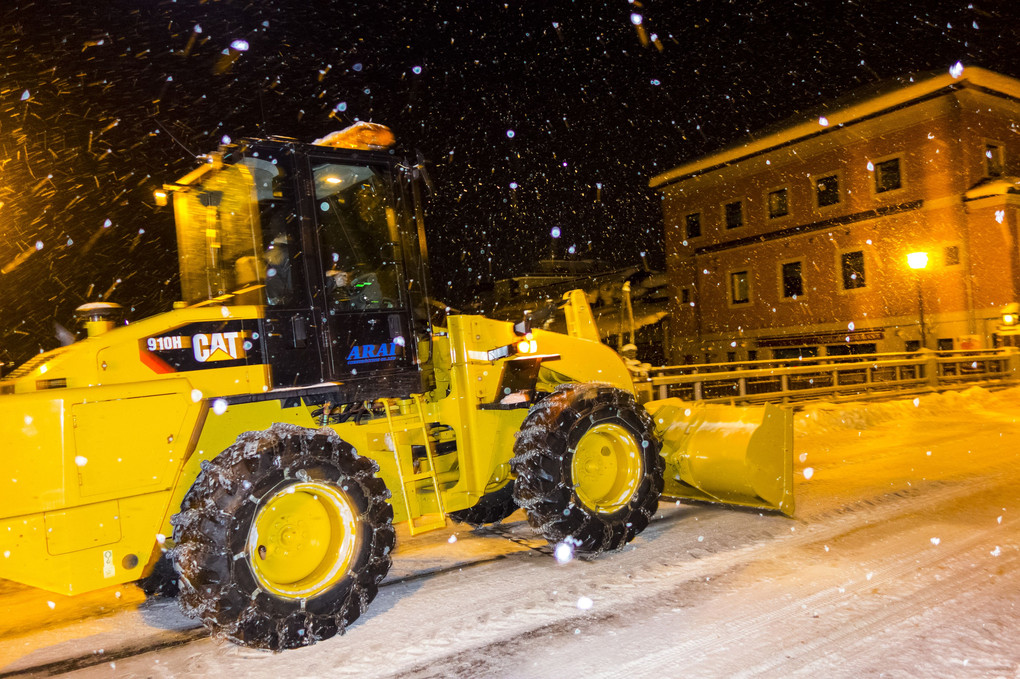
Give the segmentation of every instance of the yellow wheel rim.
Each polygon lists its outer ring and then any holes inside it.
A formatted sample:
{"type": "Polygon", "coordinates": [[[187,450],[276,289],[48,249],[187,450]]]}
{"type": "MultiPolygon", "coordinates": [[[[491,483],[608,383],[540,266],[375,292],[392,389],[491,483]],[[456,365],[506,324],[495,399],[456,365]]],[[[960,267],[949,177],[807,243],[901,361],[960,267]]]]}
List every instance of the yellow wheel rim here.
{"type": "Polygon", "coordinates": [[[587,507],[600,513],[612,513],[625,506],[638,488],[643,477],[643,460],[640,446],[632,433],[622,426],[612,423],[602,423],[594,426],[583,435],[574,452],[571,467],[574,489],[579,500],[587,507]]]}
{"type": "Polygon", "coordinates": [[[358,514],[347,495],[338,488],[321,483],[305,482],[291,485],[270,497],[258,510],[247,541],[247,556],[253,572],[261,587],[270,593],[287,598],[309,598],[327,590],[341,580],[348,571],[356,553],[358,544],[357,528],[358,514]]]}

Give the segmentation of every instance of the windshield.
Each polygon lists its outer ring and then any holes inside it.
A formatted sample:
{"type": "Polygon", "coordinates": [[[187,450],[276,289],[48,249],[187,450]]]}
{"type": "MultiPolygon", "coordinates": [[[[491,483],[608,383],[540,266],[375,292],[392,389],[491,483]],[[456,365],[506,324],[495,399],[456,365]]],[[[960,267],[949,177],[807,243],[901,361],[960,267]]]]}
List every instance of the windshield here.
{"type": "Polygon", "coordinates": [[[175,194],[174,204],[177,229],[183,300],[193,304],[208,301],[229,305],[246,304],[300,304],[303,300],[302,287],[297,279],[294,263],[300,256],[297,212],[291,168],[285,157],[261,156],[244,157],[237,162],[209,172],[198,182],[175,194]]]}
{"type": "Polygon", "coordinates": [[[398,285],[399,237],[391,185],[380,168],[369,166],[355,166],[313,161],[312,170],[315,188],[315,211],[318,241],[320,245],[327,300],[331,311],[389,309],[400,305],[401,292],[398,285]]]}

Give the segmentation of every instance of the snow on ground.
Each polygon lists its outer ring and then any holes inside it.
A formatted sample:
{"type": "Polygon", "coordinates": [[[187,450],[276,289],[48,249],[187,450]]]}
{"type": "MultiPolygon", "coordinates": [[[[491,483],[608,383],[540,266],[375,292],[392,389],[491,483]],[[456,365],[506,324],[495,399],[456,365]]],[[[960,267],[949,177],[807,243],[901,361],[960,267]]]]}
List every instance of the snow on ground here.
{"type": "Polygon", "coordinates": [[[822,402],[805,405],[795,417],[795,431],[798,436],[853,430],[866,430],[891,421],[923,420],[945,416],[957,417],[962,413],[969,413],[977,417],[995,417],[995,413],[1009,409],[1020,403],[1020,387],[993,391],[980,387],[972,387],[962,391],[953,391],[925,394],[916,397],[885,401],[833,403],[822,402]]]}

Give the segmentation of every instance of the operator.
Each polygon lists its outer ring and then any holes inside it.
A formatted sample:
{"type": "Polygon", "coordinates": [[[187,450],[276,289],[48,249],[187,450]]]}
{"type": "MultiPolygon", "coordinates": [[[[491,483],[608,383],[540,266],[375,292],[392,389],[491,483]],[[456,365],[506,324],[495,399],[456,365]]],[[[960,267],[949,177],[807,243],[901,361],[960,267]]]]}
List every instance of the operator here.
{"type": "Polygon", "coordinates": [[[268,305],[279,305],[284,304],[292,298],[293,294],[289,241],[288,235],[280,232],[270,243],[265,253],[266,269],[266,290],[268,305]]]}

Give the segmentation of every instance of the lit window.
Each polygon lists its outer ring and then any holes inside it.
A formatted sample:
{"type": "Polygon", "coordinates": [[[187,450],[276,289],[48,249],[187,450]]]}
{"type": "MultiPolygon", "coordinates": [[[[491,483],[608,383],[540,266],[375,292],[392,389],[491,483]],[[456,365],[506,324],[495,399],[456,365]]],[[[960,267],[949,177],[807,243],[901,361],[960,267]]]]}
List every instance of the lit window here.
{"type": "Polygon", "coordinates": [[[795,298],[803,295],[802,265],[800,261],[795,262],[790,262],[782,264],[782,294],[783,298],[795,298]]]}
{"type": "Polygon", "coordinates": [[[1001,176],[1003,169],[1003,162],[1002,145],[991,143],[985,143],[985,159],[986,175],[990,177],[996,177],[1001,176]]]}
{"type": "Polygon", "coordinates": [[[816,192],[817,204],[820,208],[840,203],[839,180],[837,175],[830,175],[816,179],[816,192]]]}
{"type": "Polygon", "coordinates": [[[955,246],[946,246],[944,249],[944,265],[947,266],[959,265],[960,261],[959,247],[954,245],[955,246]]]}
{"type": "Polygon", "coordinates": [[[686,239],[692,239],[701,236],[701,226],[700,213],[693,213],[686,216],[686,239]]]}
{"type": "Polygon", "coordinates": [[[881,193],[901,188],[902,182],[899,158],[894,158],[875,164],[875,193],[881,193]]]}
{"type": "Polygon", "coordinates": [[[776,218],[788,215],[789,211],[787,189],[784,188],[768,193],[768,210],[770,218],[776,218]]]}
{"type": "Polygon", "coordinates": [[[749,303],[749,279],[747,271],[732,272],[730,276],[731,288],[731,304],[745,304],[749,303]]]}
{"type": "Polygon", "coordinates": [[[841,258],[843,287],[847,290],[862,288],[866,286],[865,277],[865,267],[863,251],[854,251],[841,254],[841,258]]]}
{"type": "Polygon", "coordinates": [[[726,228],[729,229],[740,227],[743,225],[743,220],[742,201],[736,201],[725,204],[725,220],[726,228]]]}

